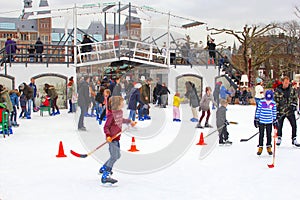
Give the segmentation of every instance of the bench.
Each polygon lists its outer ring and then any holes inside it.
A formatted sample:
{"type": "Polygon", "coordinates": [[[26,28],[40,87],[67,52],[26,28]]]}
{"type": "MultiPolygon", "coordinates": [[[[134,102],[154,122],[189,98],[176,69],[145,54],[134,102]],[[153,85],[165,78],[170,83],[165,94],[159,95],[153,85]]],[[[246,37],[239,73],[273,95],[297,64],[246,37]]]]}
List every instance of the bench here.
{"type": "Polygon", "coordinates": [[[50,113],[51,107],[49,106],[41,106],[40,109],[40,116],[43,116],[43,112],[47,112],[48,111],[50,117],[51,115],[51,111],[50,113]]]}

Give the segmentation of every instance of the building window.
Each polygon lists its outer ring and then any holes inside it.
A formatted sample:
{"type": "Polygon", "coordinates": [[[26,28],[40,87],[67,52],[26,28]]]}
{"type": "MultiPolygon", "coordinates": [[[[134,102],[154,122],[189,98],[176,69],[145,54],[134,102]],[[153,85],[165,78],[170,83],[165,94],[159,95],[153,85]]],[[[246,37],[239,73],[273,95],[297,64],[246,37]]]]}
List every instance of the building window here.
{"type": "Polygon", "coordinates": [[[21,34],[21,40],[26,41],[27,39],[27,34],[21,34]]]}

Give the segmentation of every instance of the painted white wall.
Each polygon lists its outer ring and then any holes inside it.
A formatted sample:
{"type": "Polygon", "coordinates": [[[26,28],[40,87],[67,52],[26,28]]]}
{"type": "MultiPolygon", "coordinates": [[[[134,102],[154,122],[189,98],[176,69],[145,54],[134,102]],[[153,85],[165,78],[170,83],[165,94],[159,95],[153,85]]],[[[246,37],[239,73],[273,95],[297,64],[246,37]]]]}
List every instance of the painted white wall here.
{"type": "Polygon", "coordinates": [[[173,90],[171,91],[176,91],[176,78],[184,74],[192,74],[197,75],[203,77],[203,88],[210,86],[213,90],[215,83],[215,77],[218,75],[218,71],[217,67],[215,67],[211,66],[207,67],[204,65],[193,65],[192,69],[188,64],[188,66],[184,66],[180,65],[182,66],[178,66],[175,68],[170,68],[169,75],[169,79],[168,86],[173,90]]]}
{"type": "MultiPolygon", "coordinates": [[[[49,73],[57,74],[67,76],[68,78],[72,76],[76,78],[76,68],[70,65],[69,66],[68,68],[66,64],[50,64],[49,63],[48,68],[46,64],[40,63],[28,63],[26,68],[25,64],[21,63],[13,63],[11,67],[9,65],[7,68],[7,75],[9,75],[15,77],[15,87],[17,88],[19,84],[24,83],[22,82],[28,83],[30,82],[30,78],[39,75],[49,73]]],[[[4,75],[4,68],[0,73],[4,75]]]]}

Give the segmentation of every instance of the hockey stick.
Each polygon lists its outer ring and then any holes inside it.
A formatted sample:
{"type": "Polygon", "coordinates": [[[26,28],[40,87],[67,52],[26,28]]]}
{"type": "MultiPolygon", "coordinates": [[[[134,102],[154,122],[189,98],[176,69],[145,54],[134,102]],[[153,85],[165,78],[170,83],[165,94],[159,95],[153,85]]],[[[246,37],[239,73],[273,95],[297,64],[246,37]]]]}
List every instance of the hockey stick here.
{"type": "Polygon", "coordinates": [[[275,156],[276,144],[275,140],[277,137],[277,129],[275,128],[274,134],[273,138],[274,137],[273,152],[273,160],[272,164],[268,164],[269,169],[270,168],[274,168],[275,160],[275,156]]]}
{"type": "MultiPolygon", "coordinates": [[[[223,125],[214,131],[205,136],[204,138],[206,138],[218,131],[220,130],[225,126],[227,126],[225,124],[223,125]]],[[[235,125],[239,123],[237,122],[235,122],[231,121],[227,123],[231,124],[235,124],[235,125]]]]}
{"type": "MultiPolygon", "coordinates": [[[[80,154],[72,150],[70,150],[70,153],[75,156],[81,158],[85,158],[92,154],[96,151],[102,147],[106,144],[110,142],[106,140],[106,141],[101,144],[91,151],[86,154],[80,154]]],[[[117,134],[110,139],[113,140],[119,136],[124,132],[128,130],[130,126],[129,126],[122,131],[117,134]]]]}
{"type": "Polygon", "coordinates": [[[240,142],[245,142],[250,140],[254,137],[259,134],[259,131],[250,137],[246,139],[241,139],[240,142]]]}
{"type": "MultiPolygon", "coordinates": [[[[259,134],[259,131],[250,137],[246,139],[241,139],[240,142],[246,142],[250,140],[254,137],[259,134]]],[[[286,116],[288,112],[284,114],[277,120],[279,121],[282,117],[286,116]]]]}

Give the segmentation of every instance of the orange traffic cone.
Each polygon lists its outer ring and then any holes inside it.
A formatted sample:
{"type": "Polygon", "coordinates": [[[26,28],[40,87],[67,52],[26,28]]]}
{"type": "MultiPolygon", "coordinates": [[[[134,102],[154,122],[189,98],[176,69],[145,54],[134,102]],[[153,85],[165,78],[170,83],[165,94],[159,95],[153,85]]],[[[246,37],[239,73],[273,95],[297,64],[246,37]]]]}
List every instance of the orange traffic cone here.
{"type": "Polygon", "coordinates": [[[207,145],[204,141],[203,132],[201,132],[200,136],[200,140],[199,141],[196,145],[207,145]]]}
{"type": "Polygon", "coordinates": [[[135,139],[136,138],[132,137],[132,141],[131,148],[127,151],[134,152],[139,151],[136,147],[135,143],[135,139]]]}
{"type": "Polygon", "coordinates": [[[55,156],[59,158],[60,157],[67,157],[64,153],[64,151],[62,141],[60,141],[59,146],[59,150],[57,155],[55,156]]]}

